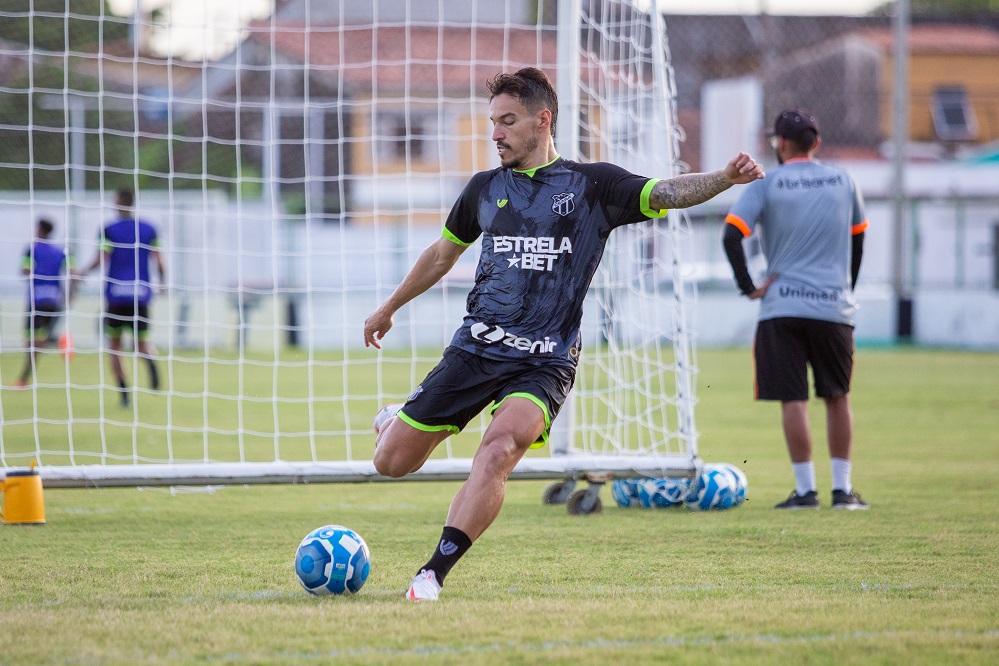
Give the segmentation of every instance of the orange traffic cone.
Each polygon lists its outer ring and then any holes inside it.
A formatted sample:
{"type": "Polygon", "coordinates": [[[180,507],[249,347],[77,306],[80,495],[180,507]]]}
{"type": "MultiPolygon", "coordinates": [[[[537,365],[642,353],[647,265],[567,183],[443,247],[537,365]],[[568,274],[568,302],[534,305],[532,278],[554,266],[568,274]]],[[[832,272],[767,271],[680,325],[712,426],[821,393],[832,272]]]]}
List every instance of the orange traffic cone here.
{"type": "Polygon", "coordinates": [[[72,337],[69,332],[63,332],[58,339],[58,345],[63,354],[64,358],[69,361],[72,361],[74,356],[74,346],[72,337]]]}

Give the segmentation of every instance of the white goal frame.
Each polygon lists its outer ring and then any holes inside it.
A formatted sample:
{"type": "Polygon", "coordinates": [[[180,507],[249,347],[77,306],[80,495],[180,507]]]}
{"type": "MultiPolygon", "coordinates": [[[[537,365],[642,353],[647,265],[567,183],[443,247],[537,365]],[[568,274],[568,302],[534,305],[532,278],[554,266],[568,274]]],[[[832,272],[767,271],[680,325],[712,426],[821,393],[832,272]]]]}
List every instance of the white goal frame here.
{"type": "MultiPolygon", "coordinates": [[[[343,127],[337,128],[340,143],[325,140],[322,110],[345,102],[313,93],[306,113],[274,98],[273,73],[270,95],[244,94],[241,110],[258,114],[263,127],[260,200],[235,196],[237,214],[262,207],[265,215],[237,233],[234,264],[238,280],[219,295],[173,276],[168,297],[169,318],[153,323],[172,330],[165,353],[167,382],[172,376],[169,363],[186,363],[185,346],[205,352],[203,456],[169,461],[142,453],[137,426],[131,428],[132,454],[84,453],[73,450],[73,423],[84,419],[72,413],[71,390],[80,388],[66,361],[68,416],[48,419],[38,402],[51,385],[32,387],[33,410],[28,416],[5,409],[0,435],[0,472],[35,461],[47,487],[80,487],[384,481],[370,460],[351,453],[371,436],[369,415],[345,414],[346,429],[326,432],[314,426],[295,437],[312,446],[311,460],[288,460],[283,455],[279,405],[245,395],[243,369],[267,364],[250,354],[246,337],[269,338],[276,350],[286,335],[313,335],[318,290],[311,281],[323,258],[311,258],[313,219],[324,214],[320,179],[304,177],[305,233],[268,223],[267,211],[281,218],[282,151],[300,151],[306,164],[328,161],[331,142],[340,161],[348,147],[343,127]],[[232,430],[210,423],[210,400],[235,402],[241,422],[232,430]],[[238,389],[221,396],[210,392],[209,362],[238,375],[238,389]],[[260,300],[270,321],[277,322],[294,302],[305,322],[281,327],[249,323],[260,300]],[[346,440],[345,460],[317,459],[316,442],[331,433],[346,440]],[[256,460],[243,454],[243,441],[273,439],[273,460],[256,460]],[[239,440],[238,460],[215,457],[211,439],[225,435],[239,440]],[[69,451],[49,449],[41,425],[65,426],[69,451]],[[241,421],[253,410],[273,411],[274,432],[261,431],[241,421]],[[12,428],[34,424],[35,451],[17,448],[12,428]],[[227,303],[236,303],[236,321],[213,329],[208,320],[227,303]],[[282,138],[283,122],[294,115],[303,119],[299,143],[282,138]],[[235,361],[213,355],[214,346],[233,336],[238,339],[235,361]],[[192,292],[205,322],[187,327],[187,299],[192,292]],[[50,464],[52,455],[71,458],[72,464],[50,464]]],[[[616,229],[587,301],[584,335],[595,341],[583,353],[577,386],[553,427],[548,451],[526,456],[514,469],[511,479],[592,480],[634,477],[693,477],[700,469],[695,416],[696,360],[691,320],[697,294],[684,258],[690,231],[685,216],[671,210],[664,222],[616,229]]],[[[557,64],[547,61],[541,37],[527,63],[554,69],[561,107],[556,140],[559,153],[570,160],[605,160],[654,178],[680,174],[675,89],[664,22],[656,0],[603,0],[591,16],[579,0],[552,0],[539,7],[557,7],[557,64]]],[[[93,244],[93,226],[109,213],[103,179],[100,193],[81,192],[82,135],[94,132],[85,114],[117,109],[133,113],[137,128],[152,101],[137,88],[134,93],[31,90],[42,109],[65,109],[68,188],[62,203],[67,251],[93,244]]],[[[170,217],[170,242],[184,246],[183,266],[208,278],[215,268],[206,236],[190,238],[198,228],[176,218],[218,216],[218,197],[206,188],[190,202],[171,186],[161,195],[151,195],[153,219],[170,217]]],[[[380,253],[398,251],[393,238],[418,228],[417,243],[429,237],[415,216],[443,218],[447,211],[424,204],[423,180],[416,178],[407,184],[413,216],[401,223],[385,223],[399,212],[379,208],[377,179],[352,182],[354,201],[370,196],[380,253]]],[[[405,135],[399,142],[381,135],[390,124],[378,115],[379,91],[373,87],[371,96],[350,103],[371,103],[369,132],[385,145],[405,145],[406,177],[422,175],[412,165],[417,118],[438,130],[440,144],[456,138],[445,134],[444,112],[409,94],[398,101],[405,135]]],[[[425,321],[417,313],[390,334],[421,357],[428,329],[447,338],[460,321],[451,317],[465,296],[459,288],[467,275],[443,287],[443,305],[432,305],[425,321]]],[[[228,62],[201,64],[200,100],[171,95],[166,135],[170,139],[184,107],[214,109],[213,88],[227,71],[240,71],[243,56],[238,48],[228,62]]],[[[468,478],[472,459],[447,442],[441,446],[444,458],[433,458],[405,480],[455,480],[468,478]]],[[[100,433],[128,431],[127,421],[113,412],[113,379],[100,361],[100,433]]],[[[412,365],[409,387],[383,386],[382,373],[394,359],[364,359],[377,378],[377,396],[364,396],[373,404],[400,400],[422,377],[412,365]]],[[[281,399],[306,411],[311,425],[321,407],[312,389],[316,365],[309,337],[307,367],[309,397],[281,399]]],[[[510,28],[501,61],[487,63],[493,73],[523,64],[510,28]]],[[[401,277],[382,266],[377,287],[364,306],[372,310],[401,277]]],[[[32,191],[25,211],[32,219],[59,204],[59,198],[32,191]]],[[[364,314],[344,296],[340,316],[360,334],[364,314]]],[[[172,433],[191,434],[170,423],[148,425],[172,453],[172,433]]],[[[482,110],[483,83],[473,77],[467,105],[473,116],[482,110]]],[[[97,315],[80,324],[83,306],[73,305],[66,327],[94,327],[97,315]]],[[[347,365],[355,352],[346,323],[340,347],[347,365]]],[[[353,214],[345,205],[347,175],[339,184],[340,216],[353,214]]],[[[137,73],[145,61],[138,51],[122,60],[137,73]]],[[[447,208],[453,199],[442,178],[435,186],[447,208]]],[[[353,231],[341,224],[342,250],[348,253],[353,231]]],[[[424,63],[417,57],[397,65],[404,74],[424,63]]],[[[350,68],[341,65],[339,85],[349,89],[350,68]]],[[[273,37],[271,67],[284,64],[273,37]]],[[[80,353],[107,354],[103,340],[80,353]]],[[[380,148],[372,148],[370,168],[377,174],[380,148]]],[[[178,389],[167,401],[197,400],[178,389]]],[[[421,247],[406,246],[402,255],[411,259],[421,247]]],[[[443,53],[437,75],[452,65],[443,53]]],[[[91,302],[98,301],[96,280],[91,279],[91,302]]],[[[273,386],[284,369],[275,361],[273,386]]],[[[422,296],[407,307],[414,312],[422,307],[422,296]]],[[[17,205],[0,195],[0,209],[17,205]]],[[[304,56],[308,61],[312,41],[304,39],[304,56]]],[[[249,150],[236,135],[231,147],[249,150]]],[[[470,432],[482,432],[485,416],[470,432]]],[[[429,27],[416,16],[413,27],[429,27]]]]}

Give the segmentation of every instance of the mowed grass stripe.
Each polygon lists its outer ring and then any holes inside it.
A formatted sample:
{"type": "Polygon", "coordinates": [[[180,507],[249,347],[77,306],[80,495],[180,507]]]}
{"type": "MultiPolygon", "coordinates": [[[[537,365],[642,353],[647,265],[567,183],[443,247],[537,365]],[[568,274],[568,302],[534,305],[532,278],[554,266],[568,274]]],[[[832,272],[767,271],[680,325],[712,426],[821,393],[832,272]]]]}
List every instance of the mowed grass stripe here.
{"type": "Polygon", "coordinates": [[[413,606],[401,598],[409,579],[435,543],[457,483],[341,484],[185,489],[175,494],[127,489],[47,490],[47,526],[0,528],[0,663],[537,663],[658,663],[994,663],[999,660],[999,520],[995,479],[999,478],[999,354],[909,349],[860,349],[854,386],[856,430],[855,485],[873,505],[869,512],[831,512],[821,402],[811,404],[822,510],[789,514],[772,510],[793,484],[779,427],[779,406],[751,401],[751,363],[748,350],[701,350],[697,416],[703,458],[738,464],[749,477],[749,500],[735,511],[697,514],[683,510],[618,509],[604,489],[605,512],[580,518],[540,503],[544,482],[511,482],[501,517],[453,571],[438,605],[413,606]],[[345,524],[361,533],[371,547],[374,567],[366,587],[352,598],[316,599],[301,590],[291,570],[295,547],[307,531],[327,523],[345,524]]]}

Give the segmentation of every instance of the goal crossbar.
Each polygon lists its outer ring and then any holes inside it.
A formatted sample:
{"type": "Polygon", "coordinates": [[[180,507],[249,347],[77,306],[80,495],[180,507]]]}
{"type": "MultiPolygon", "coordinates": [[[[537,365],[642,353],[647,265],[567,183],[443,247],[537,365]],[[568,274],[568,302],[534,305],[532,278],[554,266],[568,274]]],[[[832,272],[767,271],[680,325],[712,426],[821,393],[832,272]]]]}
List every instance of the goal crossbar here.
{"type": "MultiPolygon", "coordinates": [[[[266,462],[45,466],[37,467],[45,487],[54,488],[215,485],[377,482],[396,480],[379,474],[371,461],[340,461],[336,462],[266,462]]],[[[548,458],[534,457],[521,459],[509,478],[524,480],[599,479],[646,477],[689,477],[694,475],[698,462],[686,456],[619,456],[572,454],[548,458]]],[[[470,471],[472,459],[430,460],[419,470],[404,477],[412,481],[443,481],[466,480],[470,471]]]]}

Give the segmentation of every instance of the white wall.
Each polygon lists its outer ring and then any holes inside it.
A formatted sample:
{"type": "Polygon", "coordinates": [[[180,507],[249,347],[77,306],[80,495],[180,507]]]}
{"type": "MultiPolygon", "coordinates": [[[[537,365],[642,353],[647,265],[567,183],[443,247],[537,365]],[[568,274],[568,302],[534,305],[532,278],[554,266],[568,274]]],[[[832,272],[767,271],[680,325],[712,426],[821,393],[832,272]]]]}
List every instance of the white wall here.
{"type": "MultiPolygon", "coordinates": [[[[284,344],[288,333],[274,328],[286,325],[289,300],[298,303],[299,342],[326,349],[362,346],[362,321],[403,278],[422,250],[439,235],[439,226],[409,226],[401,210],[375,227],[286,220],[278,211],[260,203],[228,201],[222,194],[143,192],[139,201],[139,214],[158,225],[172,288],[153,303],[153,340],[161,347],[234,345],[239,330],[239,296],[257,301],[244,323],[250,346],[271,347],[284,344]]],[[[924,199],[917,208],[910,245],[917,257],[912,275],[916,343],[999,349],[999,293],[994,288],[994,233],[999,221],[999,200],[980,197],[999,188],[999,169],[966,168],[956,177],[947,166],[913,168],[910,187],[924,199]],[[980,199],[960,209],[947,199],[949,191],[980,199]]],[[[68,201],[64,194],[0,191],[0,350],[22,348],[25,280],[19,275],[20,259],[38,217],[47,214],[57,223],[56,239],[68,238],[82,264],[96,257],[98,228],[114,215],[108,201],[93,193],[68,201]]],[[[700,286],[694,317],[698,345],[748,345],[753,335],[756,305],[738,296],[721,246],[722,218],[739,193],[731,189],[710,204],[695,209],[683,255],[688,279],[700,286]]],[[[894,340],[896,309],[891,289],[893,232],[890,202],[884,199],[885,165],[861,165],[850,168],[868,195],[869,230],[858,292],[857,341],[885,344],[894,340]]],[[[445,345],[464,314],[464,300],[474,275],[477,247],[465,253],[449,278],[448,289],[436,289],[402,311],[388,345],[445,345]]],[[[100,277],[92,274],[73,305],[70,320],[80,348],[99,346],[100,277]]],[[[657,325],[666,331],[671,324],[666,311],[657,325]]],[[[598,337],[596,324],[588,323],[591,342],[598,337]]]]}
{"type": "Polygon", "coordinates": [[[711,128],[701,134],[701,170],[706,172],[723,168],[734,155],[741,151],[757,155],[763,134],[763,95],[761,83],[755,77],[707,81],[701,88],[701,128],[711,128]]]}

